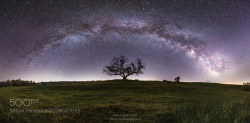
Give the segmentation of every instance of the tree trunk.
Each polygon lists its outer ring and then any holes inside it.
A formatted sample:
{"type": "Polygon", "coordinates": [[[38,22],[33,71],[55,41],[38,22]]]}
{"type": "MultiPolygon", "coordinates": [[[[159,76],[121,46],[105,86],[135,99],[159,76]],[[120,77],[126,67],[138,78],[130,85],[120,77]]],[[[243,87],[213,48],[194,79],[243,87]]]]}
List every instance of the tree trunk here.
{"type": "Polygon", "coordinates": [[[125,76],[123,76],[123,80],[127,80],[127,77],[125,76]]]}

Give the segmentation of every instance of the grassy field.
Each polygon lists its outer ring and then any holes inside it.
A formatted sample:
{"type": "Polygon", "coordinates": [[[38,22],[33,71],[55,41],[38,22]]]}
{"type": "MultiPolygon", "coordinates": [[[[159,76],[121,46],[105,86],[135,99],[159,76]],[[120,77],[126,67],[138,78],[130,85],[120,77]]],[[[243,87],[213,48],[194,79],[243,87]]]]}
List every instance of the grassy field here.
{"type": "MultiPolygon", "coordinates": [[[[139,122],[185,122],[183,123],[192,122],[212,122],[210,123],[250,122],[250,92],[243,91],[243,86],[237,85],[230,85],[206,83],[170,83],[154,81],[109,81],[105,82],[101,82],[85,84],[76,84],[52,85],[44,87],[37,85],[27,86],[0,87],[0,122],[55,122],[126,122],[130,121],[139,122]],[[23,102],[25,99],[39,99],[39,103],[30,104],[30,106],[10,106],[10,99],[21,99],[23,102]],[[48,111],[40,112],[26,112],[18,113],[18,111],[37,110],[41,110],[49,109],[48,111]]],[[[26,100],[26,105],[28,104],[28,101],[26,100]]],[[[18,100],[17,104],[21,104],[18,100]]]]}

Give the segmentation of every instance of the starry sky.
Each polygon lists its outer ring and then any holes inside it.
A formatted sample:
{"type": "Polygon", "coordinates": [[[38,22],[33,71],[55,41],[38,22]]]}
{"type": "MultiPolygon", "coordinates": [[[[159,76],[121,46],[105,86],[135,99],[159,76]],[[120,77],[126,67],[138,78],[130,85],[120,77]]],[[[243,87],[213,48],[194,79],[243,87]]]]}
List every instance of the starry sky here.
{"type": "Polygon", "coordinates": [[[0,81],[19,78],[27,80],[44,81],[66,81],[97,80],[116,79],[122,77],[112,77],[105,75],[102,71],[105,65],[108,65],[112,58],[117,56],[124,55],[130,60],[140,58],[147,65],[143,75],[135,76],[129,76],[129,79],[154,80],[174,80],[175,77],[180,76],[182,81],[203,82],[213,82],[241,84],[250,80],[250,0],[67,0],[21,0],[5,0],[0,2],[0,81]]]}

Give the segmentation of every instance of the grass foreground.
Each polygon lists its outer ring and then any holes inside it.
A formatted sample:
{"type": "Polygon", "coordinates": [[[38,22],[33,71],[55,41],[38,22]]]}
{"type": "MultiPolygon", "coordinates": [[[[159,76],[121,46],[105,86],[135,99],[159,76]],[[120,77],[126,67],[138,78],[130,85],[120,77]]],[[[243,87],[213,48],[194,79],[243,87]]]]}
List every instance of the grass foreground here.
{"type": "Polygon", "coordinates": [[[126,122],[130,121],[139,122],[196,122],[227,123],[234,122],[245,123],[250,122],[250,91],[243,91],[243,86],[239,85],[232,85],[209,83],[171,83],[156,81],[118,81],[109,81],[81,84],[61,84],[51,85],[44,87],[40,85],[24,86],[20,86],[0,87],[0,122],[85,122],[126,122]],[[32,99],[39,99],[36,103],[32,99]]]}

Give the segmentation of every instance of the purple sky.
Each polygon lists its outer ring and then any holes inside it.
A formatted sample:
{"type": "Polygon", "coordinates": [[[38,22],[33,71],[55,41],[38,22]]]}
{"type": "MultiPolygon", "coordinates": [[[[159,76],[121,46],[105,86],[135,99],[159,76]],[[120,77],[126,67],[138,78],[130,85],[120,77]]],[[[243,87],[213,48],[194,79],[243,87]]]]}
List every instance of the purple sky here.
{"type": "Polygon", "coordinates": [[[184,0],[124,0],[120,1],[114,0],[92,1],[84,1],[76,0],[68,2],[63,0],[57,1],[48,0],[44,2],[27,0],[25,2],[16,0],[0,1],[0,81],[19,78],[27,80],[44,81],[74,80],[78,81],[83,80],[95,80],[121,78],[108,76],[101,72],[112,58],[120,55],[124,55],[131,60],[138,58],[142,59],[146,65],[144,74],[137,76],[130,76],[129,79],[158,80],[174,80],[175,76],[180,76],[182,81],[192,81],[215,82],[241,84],[250,80],[250,1],[246,0],[194,0],[190,1],[184,0]]]}

